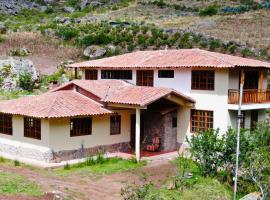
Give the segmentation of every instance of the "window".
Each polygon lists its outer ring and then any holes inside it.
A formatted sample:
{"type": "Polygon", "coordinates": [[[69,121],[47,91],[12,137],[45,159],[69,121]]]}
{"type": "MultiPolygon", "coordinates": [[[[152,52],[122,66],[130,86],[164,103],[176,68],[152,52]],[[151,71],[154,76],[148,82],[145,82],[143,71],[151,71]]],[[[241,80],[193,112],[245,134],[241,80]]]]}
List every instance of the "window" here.
{"type": "Polygon", "coordinates": [[[255,129],[258,121],[258,110],[251,110],[251,114],[250,125],[250,129],[253,130],[255,129]]]}
{"type": "Polygon", "coordinates": [[[101,78],[104,79],[117,79],[132,80],[132,70],[102,70],[101,73],[101,78]]]}
{"type": "Polygon", "coordinates": [[[98,71],[96,70],[85,70],[85,79],[88,80],[97,80],[98,78],[98,71]]]}
{"type": "Polygon", "coordinates": [[[91,135],[92,131],[92,119],[90,118],[74,118],[70,120],[70,136],[73,137],[78,136],[91,135]]]}
{"type": "Polygon", "coordinates": [[[121,116],[119,115],[112,115],[110,118],[110,134],[113,135],[120,134],[121,132],[121,116]]]}
{"type": "Polygon", "coordinates": [[[153,86],[153,70],[138,70],[137,73],[137,85],[140,86],[153,86]]]}
{"type": "Polygon", "coordinates": [[[191,112],[191,132],[207,131],[208,129],[213,128],[213,111],[197,110],[192,109],[191,112]]]}
{"type": "Polygon", "coordinates": [[[12,135],[12,115],[6,114],[0,114],[0,133],[3,134],[12,135]]]}
{"type": "Polygon", "coordinates": [[[212,71],[200,70],[194,70],[196,71],[192,71],[192,83],[191,85],[192,89],[201,90],[214,90],[214,73],[216,72],[212,71]]]}
{"type": "Polygon", "coordinates": [[[28,138],[39,139],[40,141],[41,137],[41,119],[28,117],[25,117],[24,120],[24,137],[30,137],[28,138]]]}
{"type": "Polygon", "coordinates": [[[158,73],[158,78],[174,78],[174,70],[159,70],[158,73]]]}

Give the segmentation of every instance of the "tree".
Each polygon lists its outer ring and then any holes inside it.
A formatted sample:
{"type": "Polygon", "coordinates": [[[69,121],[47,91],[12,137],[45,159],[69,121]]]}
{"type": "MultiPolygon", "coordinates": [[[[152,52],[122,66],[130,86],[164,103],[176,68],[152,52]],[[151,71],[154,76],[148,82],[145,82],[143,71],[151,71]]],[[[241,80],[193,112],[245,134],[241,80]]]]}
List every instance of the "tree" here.
{"type": "Polygon", "coordinates": [[[270,147],[260,147],[253,151],[250,157],[250,164],[247,169],[248,174],[259,189],[261,193],[261,200],[265,200],[270,198],[270,147]]]}
{"type": "Polygon", "coordinates": [[[18,79],[19,87],[21,88],[28,91],[32,91],[34,87],[34,82],[33,82],[31,73],[25,72],[23,74],[22,72],[19,76],[19,81],[18,79]]]}

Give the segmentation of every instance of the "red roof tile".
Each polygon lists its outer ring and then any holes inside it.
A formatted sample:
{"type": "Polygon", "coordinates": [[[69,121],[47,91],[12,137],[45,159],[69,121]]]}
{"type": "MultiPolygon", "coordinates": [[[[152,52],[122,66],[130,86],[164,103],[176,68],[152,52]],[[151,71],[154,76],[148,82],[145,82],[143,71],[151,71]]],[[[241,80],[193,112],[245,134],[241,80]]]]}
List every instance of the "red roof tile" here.
{"type": "Polygon", "coordinates": [[[93,68],[170,68],[193,67],[207,67],[228,68],[244,66],[249,67],[265,67],[270,68],[270,63],[257,60],[224,54],[197,49],[181,49],[177,50],[168,50],[146,51],[139,51],[111,57],[72,64],[68,67],[93,68]]]}
{"type": "Polygon", "coordinates": [[[121,80],[76,80],[71,82],[66,85],[60,87],[53,90],[54,91],[60,90],[71,84],[77,85],[78,86],[99,97],[101,101],[106,102],[116,103],[123,104],[130,104],[134,105],[145,106],[152,102],[169,95],[172,94],[184,99],[185,100],[194,104],[195,100],[181,93],[169,88],[157,87],[152,87],[136,86],[121,80]]]}
{"type": "Polygon", "coordinates": [[[103,109],[103,105],[88,98],[78,93],[71,90],[64,91],[59,91],[55,92],[47,93],[41,95],[28,97],[23,97],[18,99],[5,101],[6,102],[1,102],[0,107],[0,112],[5,113],[22,115],[40,118],[55,118],[62,117],[83,116],[98,115],[114,113],[104,108],[103,109]]]}

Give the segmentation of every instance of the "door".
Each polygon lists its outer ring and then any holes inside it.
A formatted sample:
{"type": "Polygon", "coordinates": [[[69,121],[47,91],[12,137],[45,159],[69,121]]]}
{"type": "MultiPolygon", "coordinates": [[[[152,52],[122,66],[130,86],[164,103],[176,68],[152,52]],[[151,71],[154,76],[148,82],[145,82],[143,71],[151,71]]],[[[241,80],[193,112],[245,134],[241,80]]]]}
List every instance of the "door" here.
{"type": "Polygon", "coordinates": [[[252,130],[256,128],[256,125],[258,121],[258,110],[251,110],[251,120],[250,129],[252,130]]]}
{"type": "MultiPolygon", "coordinates": [[[[135,149],[136,127],[136,116],[137,115],[133,114],[131,116],[131,124],[130,139],[130,145],[132,149],[135,149]]],[[[142,142],[144,138],[144,124],[143,115],[141,115],[140,124],[140,141],[142,142]]]]}
{"type": "Polygon", "coordinates": [[[154,71],[152,70],[137,70],[137,86],[153,86],[154,78],[154,71]]]}
{"type": "Polygon", "coordinates": [[[244,85],[244,89],[258,89],[259,79],[259,72],[257,71],[247,71],[243,72],[245,73],[244,85]]]}

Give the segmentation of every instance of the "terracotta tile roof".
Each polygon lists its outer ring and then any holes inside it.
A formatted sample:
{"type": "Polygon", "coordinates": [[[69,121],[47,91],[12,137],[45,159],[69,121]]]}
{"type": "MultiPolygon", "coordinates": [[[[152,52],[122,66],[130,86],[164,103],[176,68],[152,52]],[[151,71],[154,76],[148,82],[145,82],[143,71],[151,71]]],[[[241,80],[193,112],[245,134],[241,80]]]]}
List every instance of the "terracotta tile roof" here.
{"type": "Polygon", "coordinates": [[[94,81],[88,80],[75,80],[41,95],[24,97],[17,99],[4,101],[0,103],[0,112],[10,114],[27,116],[41,118],[57,118],[64,117],[87,116],[107,114],[115,113],[104,107],[105,102],[113,103],[134,105],[139,106],[145,106],[157,100],[170,95],[174,95],[188,102],[194,103],[196,101],[191,98],[173,90],[174,89],[155,87],[147,87],[135,86],[124,81],[118,80],[98,80],[94,81]],[[76,92],[73,88],[74,85],[87,91],[99,98],[98,99],[86,96],[78,91],[78,87],[76,92]]]}
{"type": "Polygon", "coordinates": [[[105,99],[102,99],[106,102],[124,104],[137,105],[142,106],[146,106],[153,102],[170,95],[174,95],[187,101],[195,104],[195,100],[181,93],[177,92],[174,90],[169,88],[155,87],[132,86],[131,86],[122,91],[109,96],[105,99]]]}
{"type": "Polygon", "coordinates": [[[178,50],[168,50],[146,51],[139,51],[111,57],[72,64],[68,67],[91,68],[131,68],[170,68],[193,67],[214,67],[219,68],[246,67],[265,67],[270,68],[270,63],[257,60],[224,54],[220,53],[197,49],[180,49],[178,50]]]}
{"type": "Polygon", "coordinates": [[[169,95],[172,94],[194,104],[195,100],[181,93],[169,88],[157,87],[150,87],[136,86],[121,80],[76,80],[64,85],[51,91],[55,91],[63,89],[69,85],[73,84],[78,86],[82,88],[99,97],[101,101],[106,102],[116,103],[123,104],[130,104],[134,105],[145,106],[152,102],[169,95]]]}
{"type": "Polygon", "coordinates": [[[18,99],[5,101],[6,102],[1,102],[0,107],[0,112],[4,113],[21,115],[34,117],[41,118],[55,118],[64,117],[83,116],[98,115],[114,113],[104,108],[103,109],[103,105],[88,98],[78,93],[71,90],[62,90],[64,91],[51,92],[36,96],[27,97],[23,97],[18,99]]]}

